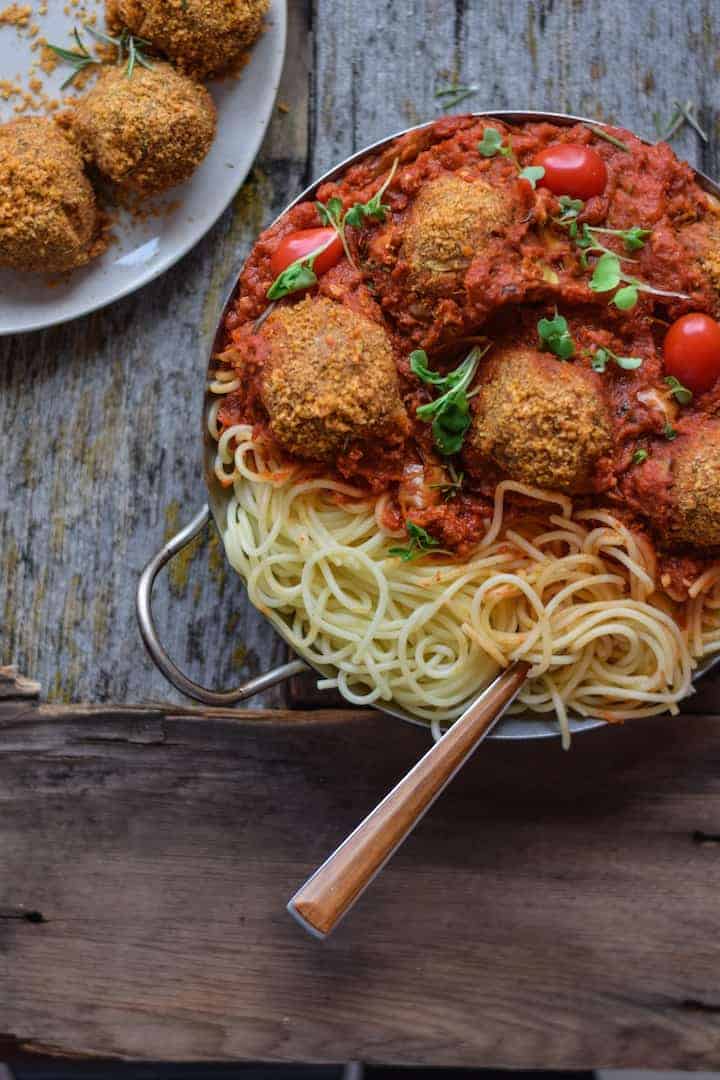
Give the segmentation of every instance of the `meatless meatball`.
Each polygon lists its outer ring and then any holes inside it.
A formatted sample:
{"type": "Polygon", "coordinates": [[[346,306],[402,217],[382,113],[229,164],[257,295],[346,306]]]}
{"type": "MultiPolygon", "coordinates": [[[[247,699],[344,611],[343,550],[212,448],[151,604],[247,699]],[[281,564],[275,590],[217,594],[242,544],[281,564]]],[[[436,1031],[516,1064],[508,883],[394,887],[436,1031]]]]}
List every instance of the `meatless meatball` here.
{"type": "Polygon", "coordinates": [[[654,445],[646,461],[630,470],[623,480],[622,488],[633,504],[661,534],[675,544],[689,544],[701,548],[720,546],[720,420],[704,419],[687,425],[673,442],[659,442],[654,445]]]}
{"type": "Polygon", "coordinates": [[[507,192],[480,179],[468,179],[456,174],[447,174],[432,181],[422,188],[412,207],[405,231],[402,255],[409,265],[411,286],[419,290],[432,292],[457,287],[474,256],[490,236],[499,234],[512,222],[514,214],[513,201],[507,192]]]}
{"type": "Polygon", "coordinates": [[[188,179],[206,155],[214,137],[216,122],[215,106],[207,91],[163,62],[153,61],[150,69],[136,65],[130,77],[119,67],[106,67],[92,89],[63,120],[73,133],[86,159],[108,178],[127,189],[147,194],[160,192],[188,179]]]}
{"type": "Polygon", "coordinates": [[[237,67],[243,56],[259,36],[269,0],[106,0],[108,24],[118,33],[125,26],[133,33],[150,42],[189,75],[199,80],[226,72],[237,67]]]}
{"type": "Polygon", "coordinates": [[[40,272],[63,272],[83,265],[103,250],[105,244],[99,235],[99,220],[94,193],[83,171],[83,163],[79,154],[51,121],[39,118],[25,118],[0,126],[0,266],[40,272]]]}
{"type": "Polygon", "coordinates": [[[573,493],[592,491],[592,477],[599,459],[611,451],[611,418],[599,377],[577,363],[562,362],[527,347],[508,346],[497,351],[483,375],[466,451],[469,468],[482,476],[482,462],[490,460],[512,479],[551,490],[573,493]]]}
{"type": "Polygon", "coordinates": [[[263,376],[262,395],[275,437],[291,452],[311,459],[328,460],[352,442],[386,438],[396,442],[408,431],[408,421],[399,396],[395,363],[391,344],[384,329],[366,317],[320,296],[306,299],[293,305],[277,307],[264,323],[260,333],[270,349],[263,376]]]}

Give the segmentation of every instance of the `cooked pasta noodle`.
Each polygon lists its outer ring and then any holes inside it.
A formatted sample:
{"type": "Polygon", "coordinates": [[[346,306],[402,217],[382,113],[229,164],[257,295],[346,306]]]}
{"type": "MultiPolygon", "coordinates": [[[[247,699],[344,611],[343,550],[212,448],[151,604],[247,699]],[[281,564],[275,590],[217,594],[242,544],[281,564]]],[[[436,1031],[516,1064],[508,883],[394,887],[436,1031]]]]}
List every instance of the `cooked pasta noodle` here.
{"type": "Polygon", "coordinates": [[[529,679],[513,709],[557,716],[567,746],[569,714],[615,721],[667,711],[677,712],[678,702],[690,692],[692,669],[699,658],[720,647],[720,570],[711,570],[697,580],[684,604],[672,601],[656,587],[653,549],[604,508],[575,510],[569,498],[510,481],[498,484],[493,515],[483,540],[466,561],[439,552],[407,563],[389,554],[395,536],[383,528],[379,499],[337,480],[309,475],[300,466],[274,459],[265,444],[254,440],[251,426],[235,425],[218,434],[213,407],[209,427],[218,442],[214,473],[230,493],[222,533],[229,561],[245,581],[250,601],[277,626],[291,646],[322,673],[320,687],[336,687],[351,704],[390,704],[430,722],[437,736],[443,723],[455,718],[499,668],[521,657],[532,665],[529,679]],[[519,493],[537,504],[537,510],[507,526],[503,503],[508,492],[519,493]]]}

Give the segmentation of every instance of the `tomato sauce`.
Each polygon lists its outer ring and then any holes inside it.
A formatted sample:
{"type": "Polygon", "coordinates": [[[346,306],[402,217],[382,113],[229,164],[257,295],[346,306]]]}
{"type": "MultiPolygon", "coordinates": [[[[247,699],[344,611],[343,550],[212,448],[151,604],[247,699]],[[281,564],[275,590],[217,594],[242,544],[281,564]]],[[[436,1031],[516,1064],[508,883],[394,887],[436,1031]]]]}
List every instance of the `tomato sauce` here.
{"type": "MultiPolygon", "coordinates": [[[[660,551],[668,550],[666,573],[670,594],[682,592],[708,555],[672,538],[674,456],[693,425],[711,424],[720,412],[718,385],[681,406],[666,383],[662,345],[669,326],[687,312],[720,315],[720,205],[697,184],[693,171],[664,144],[648,146],[623,129],[609,129],[618,146],[584,124],[564,128],[543,122],[509,127],[496,119],[446,117],[371,154],[316,190],[316,201],[340,200],[344,211],[371,200],[395,163],[397,168],[382,198],[388,213],[346,228],[346,240],[354,265],[345,257],[320,274],[312,290],[384,326],[395,353],[400,395],[413,428],[404,446],[354,443],[332,461],[334,473],[374,492],[390,491],[389,525],[413,519],[447,547],[463,554],[484,534],[496,484],[504,475],[495,462],[472,463],[472,454],[455,456],[452,472],[435,445],[430,424],[417,419],[416,409],[437,397],[434,387],[415,378],[408,359],[413,349],[424,349],[434,371],[452,371],[475,344],[507,343],[538,350],[538,320],[563,313],[575,346],[570,363],[583,367],[611,417],[612,449],[597,460],[589,489],[577,493],[580,501],[596,498],[650,530],[660,551]],[[598,191],[570,209],[575,223],[562,222],[568,206],[541,181],[534,189],[522,172],[535,161],[549,160],[547,149],[564,144],[585,148],[595,176],[587,190],[598,191]],[[451,175],[486,197],[488,212],[481,239],[466,243],[452,231],[459,214],[452,188],[421,222],[419,208],[451,175]],[[594,269],[604,255],[618,256],[623,279],[604,292],[592,288],[594,269]],[[640,283],[635,305],[625,310],[611,301],[618,288],[640,283]],[[489,127],[501,137],[503,151],[485,155],[479,149],[489,127]],[[617,231],[642,229],[642,241],[631,250],[617,231]],[[418,468],[450,479],[447,484],[418,483],[418,468]],[[628,370],[616,358],[642,362],[628,370]],[[591,238],[584,249],[577,235],[591,238]],[[607,356],[602,372],[598,356],[607,356]]],[[[248,421],[271,440],[275,437],[261,398],[266,347],[258,320],[267,310],[279,246],[293,233],[323,226],[314,200],[296,205],[260,236],[242,272],[233,306],[226,318],[226,342],[219,363],[240,372],[242,386],[225,399],[219,411],[220,427],[248,421]]],[[[293,305],[306,294],[297,292],[279,302],[293,305]]],[[[471,389],[470,415],[478,402],[471,389]]],[[[483,379],[484,359],[475,379],[483,379]]]]}

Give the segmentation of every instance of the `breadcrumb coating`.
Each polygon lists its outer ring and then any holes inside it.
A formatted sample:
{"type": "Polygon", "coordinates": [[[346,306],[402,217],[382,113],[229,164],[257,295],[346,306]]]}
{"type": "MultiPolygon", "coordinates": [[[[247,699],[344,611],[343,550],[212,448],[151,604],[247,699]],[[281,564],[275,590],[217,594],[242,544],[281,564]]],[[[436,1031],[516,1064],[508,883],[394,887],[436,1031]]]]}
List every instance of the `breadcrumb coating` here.
{"type": "Polygon", "coordinates": [[[668,529],[676,541],[688,543],[698,547],[712,547],[720,545],[720,421],[709,420],[698,426],[692,434],[678,438],[670,450],[672,479],[671,498],[673,506],[668,523],[668,529]]]}
{"type": "Polygon", "coordinates": [[[468,443],[471,457],[491,460],[512,478],[529,484],[567,493],[589,491],[592,474],[598,459],[612,450],[610,413],[597,376],[575,363],[565,363],[527,347],[509,346],[496,352],[483,378],[468,443]]]}
{"type": "Polygon", "coordinates": [[[112,32],[118,32],[125,26],[134,34],[149,41],[186,73],[197,80],[202,80],[234,70],[261,33],[264,17],[268,8],[268,0],[106,0],[107,20],[112,32]]]}
{"type": "Polygon", "coordinates": [[[422,188],[413,205],[404,235],[403,256],[409,263],[413,279],[431,282],[444,275],[463,273],[489,236],[498,233],[511,224],[514,211],[512,199],[502,190],[478,179],[470,180],[455,174],[448,174],[431,181],[422,188]]]}
{"type": "Polygon", "coordinates": [[[151,70],[137,64],[129,78],[124,69],[115,66],[105,68],[91,90],[62,120],[70,129],[85,158],[107,177],[124,188],[145,194],[161,192],[188,179],[207,154],[214,137],[216,126],[216,109],[206,89],[179,73],[165,62],[153,61],[151,70]]]}
{"type": "Polygon", "coordinates": [[[263,379],[262,396],[276,438],[290,451],[306,458],[326,460],[347,447],[350,442],[406,434],[409,424],[399,396],[396,367],[391,343],[384,329],[370,319],[324,297],[305,299],[291,306],[283,305],[275,309],[265,322],[260,333],[271,348],[263,379]]]}
{"type": "Polygon", "coordinates": [[[84,173],[81,155],[50,120],[35,117],[16,120],[0,127],[0,266],[39,272],[63,272],[82,266],[105,249],[107,243],[100,234],[100,221],[93,189],[84,173]]]}

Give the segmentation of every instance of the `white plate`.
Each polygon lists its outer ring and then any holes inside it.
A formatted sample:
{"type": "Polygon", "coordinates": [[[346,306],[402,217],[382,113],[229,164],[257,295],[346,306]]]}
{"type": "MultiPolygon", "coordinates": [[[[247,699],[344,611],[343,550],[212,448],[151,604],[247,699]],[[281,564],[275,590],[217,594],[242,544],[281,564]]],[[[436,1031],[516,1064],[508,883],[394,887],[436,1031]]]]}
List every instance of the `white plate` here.
{"type": "MultiPolygon", "coordinates": [[[[272,113],[283,64],[286,32],[286,0],[271,0],[266,28],[239,77],[213,83],[209,87],[218,108],[218,135],[207,157],[189,182],[170,191],[154,204],[176,204],[174,209],[150,217],[143,223],[124,214],[114,230],[117,240],[102,257],[61,280],[0,269],[0,334],[20,333],[53,325],[84,315],[136,290],[168,269],[210,229],[242,185],[259,148],[272,113]]],[[[26,89],[30,64],[37,58],[27,32],[0,25],[0,71],[4,78],[21,81],[26,89]]],[[[50,42],[69,47],[74,18],[64,13],[60,0],[50,0],[48,14],[31,18],[40,25],[40,35],[50,42]]],[[[51,96],[59,96],[59,87],[71,69],[60,64],[52,75],[44,76],[44,91],[51,96]]],[[[0,102],[0,121],[15,119],[14,100],[0,102]]],[[[98,26],[102,26],[102,1],[90,1],[82,9],[98,12],[98,26]]]]}

